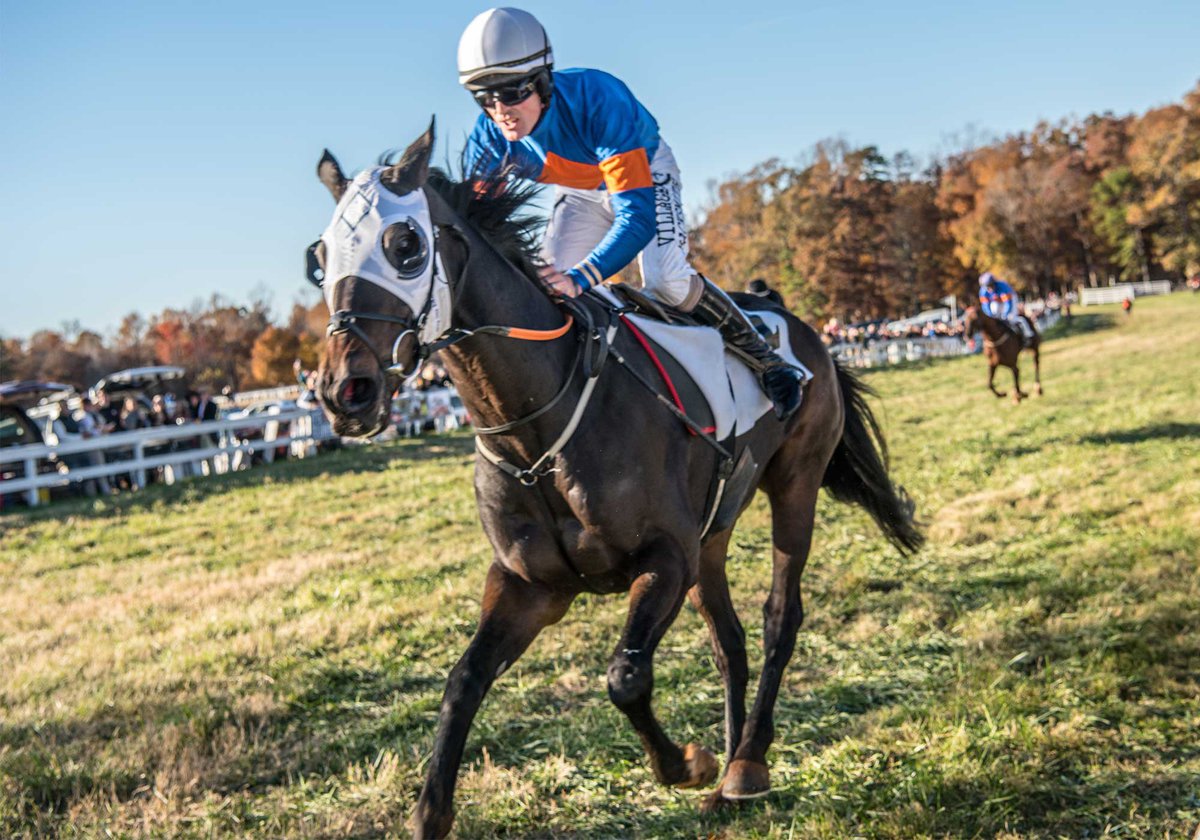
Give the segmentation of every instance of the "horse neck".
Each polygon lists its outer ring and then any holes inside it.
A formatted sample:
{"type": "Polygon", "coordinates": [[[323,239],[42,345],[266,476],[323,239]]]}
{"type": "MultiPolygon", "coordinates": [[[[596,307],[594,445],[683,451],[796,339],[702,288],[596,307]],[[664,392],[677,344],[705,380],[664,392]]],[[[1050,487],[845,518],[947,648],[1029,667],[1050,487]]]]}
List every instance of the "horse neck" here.
{"type": "Polygon", "coordinates": [[[1007,325],[999,319],[992,317],[986,313],[980,312],[978,319],[980,329],[989,340],[996,341],[1002,339],[1008,330],[1007,325]]]}
{"type": "MultiPolygon", "coordinates": [[[[576,345],[572,332],[550,341],[523,340],[491,335],[478,335],[443,350],[446,367],[477,426],[493,426],[522,417],[550,402],[570,374],[576,345]]],[[[565,315],[540,289],[479,236],[469,231],[470,256],[460,273],[454,309],[455,326],[471,329],[489,324],[539,330],[553,330],[563,326],[565,315]]],[[[545,435],[539,433],[539,423],[555,421],[559,412],[553,410],[518,433],[531,446],[542,445],[545,435]]]]}

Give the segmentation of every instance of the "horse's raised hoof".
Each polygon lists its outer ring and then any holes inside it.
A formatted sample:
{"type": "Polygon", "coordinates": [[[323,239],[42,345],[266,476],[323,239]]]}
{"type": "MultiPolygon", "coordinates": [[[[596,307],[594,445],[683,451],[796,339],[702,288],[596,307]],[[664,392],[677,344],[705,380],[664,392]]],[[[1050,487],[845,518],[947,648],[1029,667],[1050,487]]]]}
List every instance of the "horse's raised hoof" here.
{"type": "Polygon", "coordinates": [[[764,764],[743,760],[735,760],[730,763],[720,789],[720,793],[723,798],[738,801],[758,798],[767,795],[770,791],[769,768],[764,764]]]}
{"type": "Polygon", "coordinates": [[[715,757],[708,749],[693,743],[688,743],[684,749],[684,760],[688,775],[684,780],[676,784],[677,787],[686,788],[703,787],[712,783],[717,777],[719,766],[715,757]]]}

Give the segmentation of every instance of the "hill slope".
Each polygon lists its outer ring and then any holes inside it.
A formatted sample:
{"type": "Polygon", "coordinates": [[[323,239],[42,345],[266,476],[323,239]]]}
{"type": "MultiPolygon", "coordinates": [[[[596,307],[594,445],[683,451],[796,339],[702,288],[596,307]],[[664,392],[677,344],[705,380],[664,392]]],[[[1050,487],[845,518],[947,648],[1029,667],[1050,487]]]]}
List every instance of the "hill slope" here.
{"type": "MultiPolygon", "coordinates": [[[[1085,837],[1188,837],[1200,821],[1200,361],[1197,348],[1200,296],[1140,300],[1129,320],[1114,309],[1084,310],[1043,352],[1046,397],[1016,406],[988,395],[980,358],[872,373],[897,475],[915,497],[932,539],[920,556],[903,561],[859,512],[823,501],[816,543],[803,583],[807,617],[779,705],[772,796],[736,814],[701,818],[696,795],[656,787],[632,731],[604,695],[604,666],[624,616],[623,598],[584,597],[498,684],[473,728],[460,787],[458,836],[611,837],[1085,837]]],[[[401,836],[418,789],[445,674],[470,637],[489,551],[476,522],[470,483],[472,440],[461,436],[377,446],[101,501],[64,504],[0,521],[0,836],[343,837],[401,836]]],[[[657,707],[673,737],[721,746],[721,689],[700,618],[686,607],[657,657],[657,707]]],[[[730,574],[752,647],[756,647],[770,551],[765,507],[755,505],[736,535],[730,574]]]]}

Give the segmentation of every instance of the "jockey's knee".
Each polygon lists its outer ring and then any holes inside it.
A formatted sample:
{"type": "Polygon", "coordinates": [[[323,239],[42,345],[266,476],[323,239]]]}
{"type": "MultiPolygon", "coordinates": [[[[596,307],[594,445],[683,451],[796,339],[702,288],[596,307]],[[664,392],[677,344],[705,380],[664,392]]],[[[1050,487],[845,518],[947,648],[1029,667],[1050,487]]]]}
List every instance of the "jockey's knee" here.
{"type": "Polygon", "coordinates": [[[692,273],[687,275],[668,277],[659,277],[652,281],[644,278],[644,291],[663,304],[685,312],[690,312],[697,304],[703,291],[704,285],[703,279],[699,275],[692,273]]]}

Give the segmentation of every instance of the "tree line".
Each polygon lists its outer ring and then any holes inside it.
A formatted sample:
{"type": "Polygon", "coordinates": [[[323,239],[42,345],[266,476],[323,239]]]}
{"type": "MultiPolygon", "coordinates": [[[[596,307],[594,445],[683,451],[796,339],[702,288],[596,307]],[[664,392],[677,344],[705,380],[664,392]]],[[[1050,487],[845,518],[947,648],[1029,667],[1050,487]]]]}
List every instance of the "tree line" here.
{"type": "Polygon", "coordinates": [[[267,302],[258,299],[243,307],[217,295],[184,309],[169,308],[147,319],[136,313],[127,314],[113,334],[105,337],[76,323],[63,326],[62,330],[40,330],[26,339],[0,338],[0,379],[41,379],[87,388],[105,375],[125,368],[149,365],[177,365],[187,369],[192,384],[209,386],[216,393],[227,387],[235,391],[294,382],[293,363],[298,358],[307,370],[316,366],[329,314],[322,299],[310,306],[296,302],[282,324],[273,324],[267,302]]]}
{"type": "Polygon", "coordinates": [[[950,294],[973,298],[979,273],[991,269],[1027,296],[1128,280],[1183,279],[1200,273],[1200,83],[1176,103],[1126,117],[1107,113],[1051,123],[942,156],[921,171],[907,152],[887,158],[874,146],[855,148],[842,141],[820,142],[798,167],[773,159],[717,186],[704,219],[694,232],[695,262],[725,287],[739,289],[758,276],[776,286],[797,314],[819,321],[834,316],[853,320],[910,315],[950,294]]]}

